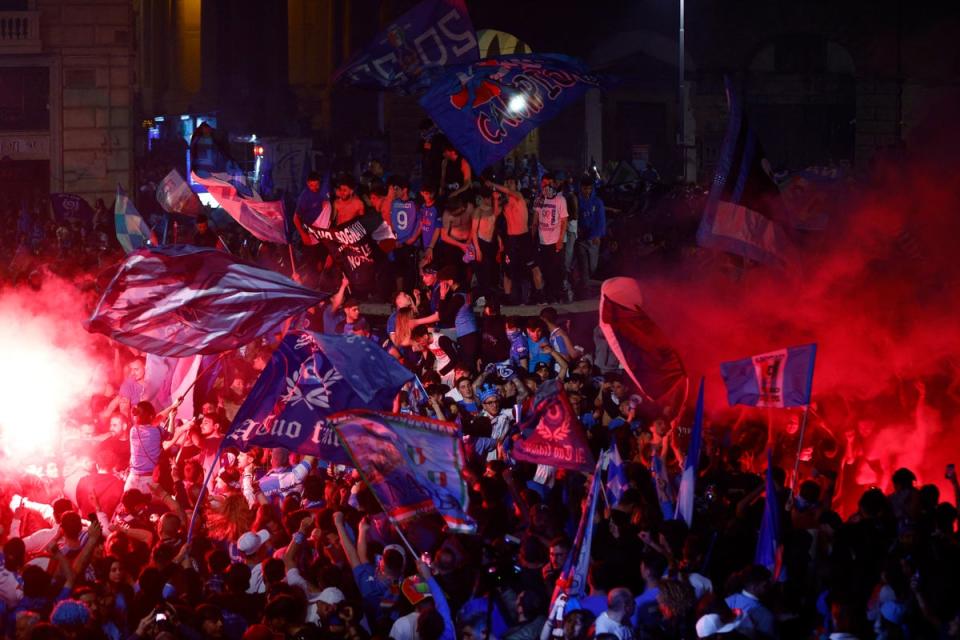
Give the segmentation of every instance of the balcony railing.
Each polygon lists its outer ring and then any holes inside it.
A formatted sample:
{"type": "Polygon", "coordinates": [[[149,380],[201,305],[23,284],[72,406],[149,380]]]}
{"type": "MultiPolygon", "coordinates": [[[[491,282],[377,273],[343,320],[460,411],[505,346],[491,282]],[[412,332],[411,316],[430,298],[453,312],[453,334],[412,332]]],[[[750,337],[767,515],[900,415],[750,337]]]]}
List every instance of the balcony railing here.
{"type": "Polygon", "coordinates": [[[39,28],[39,11],[0,11],[0,54],[19,53],[39,53],[41,49],[41,44],[39,28]]]}

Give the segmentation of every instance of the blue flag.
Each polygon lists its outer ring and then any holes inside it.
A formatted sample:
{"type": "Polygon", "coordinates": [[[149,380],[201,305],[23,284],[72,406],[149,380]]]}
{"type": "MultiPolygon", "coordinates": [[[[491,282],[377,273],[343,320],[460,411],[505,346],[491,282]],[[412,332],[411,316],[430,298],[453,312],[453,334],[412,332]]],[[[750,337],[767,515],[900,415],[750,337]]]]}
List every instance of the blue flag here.
{"type": "Polygon", "coordinates": [[[701,448],[704,405],[704,379],[701,378],[698,394],[694,423],[682,474],[679,493],[674,518],[683,518],[687,525],[691,528],[693,519],[696,478],[701,448]]]}
{"type": "Polygon", "coordinates": [[[412,9],[392,22],[364,49],[352,58],[334,74],[334,82],[342,82],[356,86],[377,89],[394,89],[407,93],[426,88],[445,66],[471,63],[478,59],[478,45],[472,24],[463,0],[424,0],[412,9]]]}
{"type": "Polygon", "coordinates": [[[218,250],[182,245],[142,249],[129,255],[114,275],[85,326],[88,331],[104,334],[117,341],[145,352],[160,355],[181,357],[199,354],[213,354],[237,348],[280,327],[286,319],[319,303],[328,296],[297,284],[282,274],[250,265],[218,250]]]}
{"type": "Polygon", "coordinates": [[[655,453],[652,458],[652,469],[651,469],[657,492],[658,500],[664,519],[673,519],[676,515],[675,488],[671,481],[663,460],[659,454],[655,453]]]}
{"type": "Polygon", "coordinates": [[[755,563],[764,566],[772,572],[774,580],[780,580],[785,578],[782,565],[783,555],[783,542],[780,518],[780,509],[776,495],[776,487],[773,479],[771,450],[767,448],[767,467],[765,477],[765,499],[763,516],[755,556],[755,563]]]}
{"type": "Polygon", "coordinates": [[[468,160],[476,173],[504,158],[528,133],[554,117],[565,107],[583,96],[589,89],[600,87],[600,79],[589,71],[585,64],[573,58],[555,54],[519,54],[485,59],[470,65],[452,69],[432,84],[430,89],[419,101],[451,142],[468,160]]]}
{"type": "Polygon", "coordinates": [[[817,344],[809,344],[779,350],[721,364],[721,374],[724,380],[730,405],[741,404],[751,406],[781,408],[805,406],[810,402],[817,344]]]}
{"type": "Polygon", "coordinates": [[[194,132],[190,146],[191,173],[193,180],[204,188],[234,220],[261,241],[282,244],[287,243],[286,220],[282,201],[264,201],[248,184],[238,166],[230,157],[227,145],[218,132],[203,122],[194,132]]]}
{"type": "Polygon", "coordinates": [[[612,506],[617,506],[628,486],[628,479],[626,473],[625,467],[615,443],[610,448],[607,458],[607,472],[605,489],[608,503],[612,506]]]}
{"type": "Polygon", "coordinates": [[[775,264],[787,262],[790,242],[778,219],[783,215],[779,188],[764,167],[765,155],[755,132],[749,125],[740,99],[727,78],[727,92],[730,112],[726,134],[721,148],[711,189],[697,235],[698,245],[736,254],[759,262],[775,264]]]}
{"type": "Polygon", "coordinates": [[[156,236],[141,216],[134,205],[120,185],[118,184],[114,211],[116,235],[119,243],[127,254],[140,249],[158,244],[156,236]]]}
{"type": "Polygon", "coordinates": [[[548,611],[553,611],[555,602],[560,594],[564,593],[573,598],[581,598],[586,595],[588,585],[587,580],[590,561],[596,508],[601,489],[600,466],[599,460],[590,481],[590,489],[586,507],[582,514],[574,542],[563,567],[554,589],[548,611]]]}
{"type": "Polygon", "coordinates": [[[460,430],[452,424],[426,418],[369,411],[358,411],[333,418],[330,424],[337,433],[363,479],[392,520],[402,526],[424,515],[438,513],[451,531],[468,533],[475,531],[476,525],[467,514],[468,498],[467,485],[463,477],[464,456],[460,430]]]}
{"type": "Polygon", "coordinates": [[[92,219],[94,213],[88,202],[79,195],[62,193],[55,193],[50,195],[50,202],[54,216],[57,221],[62,221],[66,219],[75,219],[83,221],[88,221],[92,219]]]}
{"type": "Polygon", "coordinates": [[[284,338],[236,414],[226,437],[226,446],[237,446],[241,451],[256,446],[271,448],[280,447],[306,455],[313,455],[332,464],[352,464],[327,421],[332,414],[350,409],[365,408],[389,409],[398,390],[414,376],[372,341],[359,336],[331,336],[309,332],[290,332],[284,338]]]}

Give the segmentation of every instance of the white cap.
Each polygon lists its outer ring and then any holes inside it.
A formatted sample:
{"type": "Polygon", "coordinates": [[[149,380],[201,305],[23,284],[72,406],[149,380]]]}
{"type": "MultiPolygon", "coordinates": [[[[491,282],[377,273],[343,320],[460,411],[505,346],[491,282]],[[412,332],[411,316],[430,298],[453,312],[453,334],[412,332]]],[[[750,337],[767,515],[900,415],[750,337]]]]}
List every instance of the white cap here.
{"type": "Polygon", "coordinates": [[[247,532],[241,535],[237,542],[238,550],[243,554],[249,556],[254,554],[259,550],[261,546],[269,540],[271,534],[266,530],[261,530],[257,533],[247,532]]]}
{"type": "Polygon", "coordinates": [[[335,587],[327,587],[309,599],[311,603],[322,602],[329,605],[336,605],[344,601],[345,597],[341,590],[335,587]]]}

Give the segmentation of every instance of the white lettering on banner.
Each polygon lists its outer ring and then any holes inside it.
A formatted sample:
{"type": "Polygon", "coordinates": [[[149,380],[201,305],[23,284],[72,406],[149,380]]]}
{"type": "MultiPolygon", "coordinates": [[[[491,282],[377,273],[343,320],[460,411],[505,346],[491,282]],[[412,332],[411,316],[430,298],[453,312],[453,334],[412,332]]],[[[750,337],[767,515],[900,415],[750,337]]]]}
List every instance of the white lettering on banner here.
{"type": "Polygon", "coordinates": [[[327,427],[326,421],[320,420],[315,424],[311,440],[313,444],[325,446],[339,446],[335,431],[331,428],[327,427]]]}
{"type": "Polygon", "coordinates": [[[784,407],[783,388],[784,371],[787,359],[787,349],[782,349],[777,351],[753,356],[752,360],[758,385],[759,395],[757,406],[764,407],[780,408],[784,407]]]}
{"type": "Polygon", "coordinates": [[[449,12],[442,18],[438,21],[437,26],[443,35],[450,40],[457,42],[464,42],[461,46],[453,46],[453,54],[458,57],[477,47],[477,43],[474,32],[470,27],[461,32],[455,33],[448,27],[448,23],[456,21],[460,18],[460,13],[454,9],[449,12]]]}
{"type": "Polygon", "coordinates": [[[446,62],[448,57],[446,49],[435,28],[433,26],[415,39],[414,42],[420,58],[425,64],[437,66],[443,66],[446,62]],[[436,61],[431,61],[423,47],[423,43],[429,39],[433,39],[435,43],[436,47],[439,52],[439,57],[436,61]]]}

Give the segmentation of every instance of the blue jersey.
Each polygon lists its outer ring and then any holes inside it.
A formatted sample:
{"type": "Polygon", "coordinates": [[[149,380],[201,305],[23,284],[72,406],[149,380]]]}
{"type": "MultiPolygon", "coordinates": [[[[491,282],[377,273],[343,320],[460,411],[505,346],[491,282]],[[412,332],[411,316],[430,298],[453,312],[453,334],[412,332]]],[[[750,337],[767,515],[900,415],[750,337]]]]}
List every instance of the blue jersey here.
{"type": "Polygon", "coordinates": [[[308,225],[313,224],[320,216],[324,205],[327,200],[327,194],[321,191],[313,192],[307,188],[302,191],[299,196],[297,201],[296,210],[302,222],[308,225]]]}
{"type": "Polygon", "coordinates": [[[422,247],[426,249],[430,247],[434,237],[440,231],[441,225],[441,217],[435,205],[428,206],[424,205],[420,209],[421,239],[422,247]]]}
{"type": "Polygon", "coordinates": [[[397,199],[391,203],[391,222],[396,238],[398,244],[407,244],[411,238],[415,235],[419,226],[419,213],[415,203],[409,200],[405,201],[397,199]]]}

